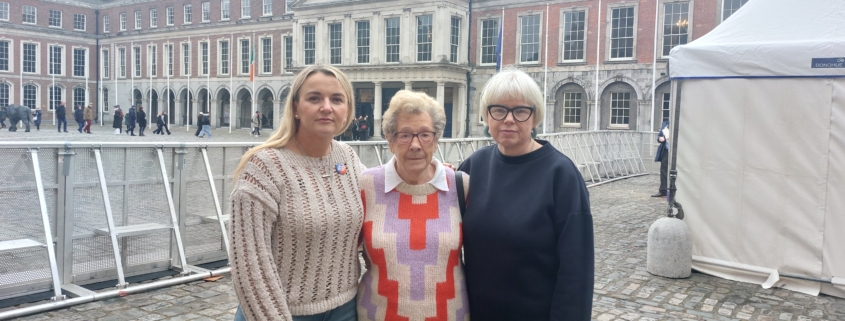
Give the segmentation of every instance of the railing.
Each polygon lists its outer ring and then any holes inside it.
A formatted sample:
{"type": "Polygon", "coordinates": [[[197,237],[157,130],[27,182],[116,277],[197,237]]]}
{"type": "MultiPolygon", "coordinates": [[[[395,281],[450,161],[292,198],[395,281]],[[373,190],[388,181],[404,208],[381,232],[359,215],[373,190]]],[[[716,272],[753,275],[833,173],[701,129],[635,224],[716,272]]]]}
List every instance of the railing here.
{"type": "MultiPolygon", "coordinates": [[[[228,241],[226,236],[232,175],[241,157],[255,143],[154,143],[0,142],[0,300],[51,290],[54,303],[0,313],[2,319],[149,288],[154,285],[128,285],[127,277],[171,270],[179,273],[185,282],[205,276],[229,272],[228,268],[212,271],[196,266],[227,259],[228,241]],[[82,287],[88,284],[113,280],[117,291],[95,292],[82,287]],[[73,299],[66,298],[62,292],[69,294],[73,299]]],[[[645,167],[654,151],[654,133],[611,131],[557,133],[540,136],[574,161],[589,185],[654,172],[654,166],[645,167]]],[[[477,149],[493,144],[490,138],[441,139],[434,157],[457,166],[477,149]]],[[[367,167],[379,166],[389,160],[392,155],[385,141],[348,142],[367,167]]],[[[166,285],[176,284],[171,278],[166,285]]]]}

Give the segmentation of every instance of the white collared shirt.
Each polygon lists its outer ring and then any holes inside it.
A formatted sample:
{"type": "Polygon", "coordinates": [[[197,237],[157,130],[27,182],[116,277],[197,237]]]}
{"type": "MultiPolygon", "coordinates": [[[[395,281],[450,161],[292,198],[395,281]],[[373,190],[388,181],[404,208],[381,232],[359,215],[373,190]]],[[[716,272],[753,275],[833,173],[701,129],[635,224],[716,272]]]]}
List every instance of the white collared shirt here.
{"type": "MultiPolygon", "coordinates": [[[[395,155],[385,165],[385,188],[384,192],[387,193],[391,191],[401,183],[404,182],[396,170],[395,165],[395,155]]],[[[428,183],[432,184],[436,188],[442,191],[449,191],[448,185],[445,172],[445,166],[436,158],[432,157],[431,163],[435,165],[435,172],[433,177],[428,183]]]]}

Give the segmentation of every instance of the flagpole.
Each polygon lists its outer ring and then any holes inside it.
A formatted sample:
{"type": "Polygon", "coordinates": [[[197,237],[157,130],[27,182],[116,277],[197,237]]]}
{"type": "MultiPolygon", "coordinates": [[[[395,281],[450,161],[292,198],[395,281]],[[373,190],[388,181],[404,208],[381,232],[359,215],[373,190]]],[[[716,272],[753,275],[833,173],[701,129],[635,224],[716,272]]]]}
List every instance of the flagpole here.
{"type": "Polygon", "coordinates": [[[210,37],[207,37],[208,54],[208,60],[207,62],[209,66],[208,67],[208,71],[206,75],[207,77],[207,98],[206,105],[208,109],[208,110],[204,111],[210,113],[211,107],[210,98],[211,98],[210,91],[210,56],[211,46],[210,37]]]}
{"type": "MultiPolygon", "coordinates": [[[[548,37],[549,31],[548,27],[549,21],[549,3],[547,3],[546,10],[546,16],[545,41],[545,50],[543,63],[544,67],[544,89],[543,96],[544,110],[547,106],[547,90],[548,70],[548,66],[547,62],[548,56],[548,37]]],[[[548,112],[544,113],[543,128],[543,134],[546,134],[547,126],[548,112]]]]}
{"type": "MultiPolygon", "coordinates": [[[[149,75],[150,80],[149,84],[150,86],[149,91],[148,106],[150,110],[153,102],[152,98],[153,84],[153,74],[155,63],[150,63],[150,71],[148,75],[149,75]]],[[[151,54],[155,45],[156,44],[152,43],[150,44],[149,53],[151,54]]],[[[151,60],[157,62],[157,57],[156,56],[150,55],[151,60]]],[[[138,110],[136,110],[137,114],[138,110]]]]}
{"type": "Polygon", "coordinates": [[[252,52],[251,57],[252,59],[250,67],[250,76],[252,84],[252,93],[251,97],[252,103],[252,112],[250,115],[250,117],[255,114],[256,108],[255,104],[256,102],[255,83],[254,79],[255,71],[255,45],[256,47],[255,40],[255,32],[253,32],[251,42],[252,52]]]}
{"type": "Polygon", "coordinates": [[[594,101],[594,111],[595,115],[594,120],[594,130],[599,130],[599,110],[598,112],[599,104],[599,69],[601,40],[601,10],[602,12],[601,0],[599,0],[598,9],[597,23],[598,27],[597,37],[596,60],[595,92],[594,101]]]}
{"type": "Polygon", "coordinates": [[[653,66],[652,71],[652,87],[651,85],[652,93],[652,97],[651,108],[652,106],[651,120],[649,124],[651,128],[654,128],[654,120],[656,112],[656,87],[655,89],[656,81],[656,74],[657,52],[657,45],[658,25],[659,1],[655,1],[655,10],[654,41],[653,66]]]}
{"type": "Polygon", "coordinates": [[[234,48],[233,33],[230,33],[230,39],[228,48],[229,50],[229,56],[230,60],[229,65],[230,83],[229,92],[229,107],[228,105],[229,113],[229,132],[231,135],[232,129],[232,123],[231,119],[232,117],[231,113],[232,109],[233,86],[233,76],[234,72],[233,57],[233,50],[230,48],[234,48]]]}
{"type": "MultiPolygon", "coordinates": [[[[502,55],[504,43],[503,39],[504,35],[505,12],[505,8],[503,7],[502,7],[502,14],[500,30],[499,41],[499,48],[500,46],[499,53],[499,69],[500,69],[504,62],[503,63],[502,55]]],[[[497,72],[499,71],[498,69],[497,72]]]]}
{"type": "MultiPolygon", "coordinates": [[[[192,68],[191,70],[189,66],[188,70],[189,70],[188,74],[187,83],[187,91],[186,96],[187,104],[186,113],[187,111],[186,120],[186,131],[190,132],[191,112],[191,103],[190,105],[191,98],[190,83],[190,79],[192,72],[192,68]]],[[[191,37],[188,37],[189,47],[189,49],[192,45],[190,38],[191,37]]]]}
{"type": "MultiPolygon", "coordinates": [[[[170,79],[171,75],[170,73],[170,69],[167,69],[166,84],[167,91],[165,99],[166,101],[166,105],[165,107],[167,112],[169,112],[170,102],[170,97],[172,90],[170,87],[170,79]]],[[[167,57],[168,61],[168,68],[172,65],[176,65],[172,61],[174,56],[175,56],[173,44],[168,37],[167,44],[169,57],[167,57]]],[[[171,115],[172,118],[175,115],[171,115]]],[[[155,116],[158,117],[158,115],[155,116]]]]}
{"type": "MultiPolygon", "coordinates": [[[[48,91],[48,92],[51,96],[52,97],[48,97],[48,103],[54,98],[55,94],[56,87],[55,86],[55,71],[53,70],[48,70],[48,72],[50,72],[52,80],[52,91],[48,91]]],[[[53,60],[54,55],[53,51],[48,45],[48,50],[50,50],[49,59],[50,57],[50,69],[54,69],[55,67],[54,58],[53,60]]],[[[53,121],[52,119],[53,125],[56,125],[55,106],[53,106],[53,121]]]]}
{"type": "MultiPolygon", "coordinates": [[[[111,47],[114,59],[114,68],[112,68],[114,72],[114,76],[113,78],[114,82],[114,86],[113,91],[116,97],[115,102],[117,102],[118,92],[118,67],[119,69],[118,61],[118,57],[116,49],[116,44],[113,42],[111,47]]],[[[99,116],[98,118],[100,122],[101,128],[103,124],[103,111],[104,107],[107,111],[108,106],[104,106],[100,107],[98,112],[99,116]]]]}

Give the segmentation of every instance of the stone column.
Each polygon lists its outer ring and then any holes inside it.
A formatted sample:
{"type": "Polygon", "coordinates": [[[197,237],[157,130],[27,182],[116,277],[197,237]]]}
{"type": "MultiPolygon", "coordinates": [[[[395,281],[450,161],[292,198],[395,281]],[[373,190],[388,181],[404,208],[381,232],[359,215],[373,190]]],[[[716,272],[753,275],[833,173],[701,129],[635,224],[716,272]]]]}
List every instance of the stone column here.
{"type": "Polygon", "coordinates": [[[405,86],[405,90],[412,91],[413,89],[412,84],[414,83],[410,81],[406,81],[404,82],[405,86]]]}
{"type": "Polygon", "coordinates": [[[458,96],[455,101],[459,104],[453,104],[453,108],[458,108],[461,110],[458,114],[459,119],[455,120],[453,118],[453,138],[463,137],[463,133],[465,132],[466,120],[467,114],[469,113],[468,106],[466,102],[466,84],[460,84],[457,92],[458,96]],[[455,132],[454,128],[458,128],[460,130],[455,132]]]}
{"type": "Polygon", "coordinates": [[[329,48],[328,43],[328,28],[324,17],[318,17],[315,26],[315,64],[326,64],[331,61],[328,59],[329,55],[328,52],[329,48]]]}
{"type": "Polygon", "coordinates": [[[274,102],[273,107],[273,122],[272,120],[274,130],[278,129],[279,127],[280,118],[281,118],[282,105],[285,101],[282,99],[276,99],[272,102],[274,102]]]}
{"type": "Polygon", "coordinates": [[[357,41],[356,30],[356,24],[352,19],[351,14],[344,14],[344,22],[342,26],[342,63],[348,65],[357,63],[357,59],[356,50],[354,50],[357,41]]]}
{"type": "Polygon", "coordinates": [[[373,111],[374,115],[373,119],[374,127],[373,138],[381,139],[382,137],[381,123],[382,107],[382,82],[374,82],[375,87],[374,90],[374,105],[373,111]]]}
{"type": "Polygon", "coordinates": [[[210,121],[210,127],[215,128],[219,127],[220,121],[219,122],[221,115],[217,114],[220,114],[220,107],[215,105],[219,102],[218,101],[217,99],[212,99],[209,101],[208,108],[209,115],[210,121]]]}
{"type": "Polygon", "coordinates": [[[176,125],[184,125],[182,122],[182,113],[183,101],[180,99],[175,99],[174,102],[174,113],[171,114],[169,110],[167,111],[168,113],[168,119],[173,119],[173,123],[176,125]]]}
{"type": "Polygon", "coordinates": [[[415,30],[416,22],[411,14],[411,8],[404,8],[403,13],[400,19],[400,63],[409,63],[416,60],[410,57],[415,57],[416,48],[411,48],[415,42],[410,38],[414,38],[415,32],[412,32],[412,29],[415,30]]]}
{"type": "Polygon", "coordinates": [[[436,100],[440,106],[444,106],[445,100],[445,82],[441,81],[437,81],[436,98],[436,100]]]}
{"type": "Polygon", "coordinates": [[[381,54],[384,53],[384,50],[382,42],[385,36],[384,31],[382,27],[382,19],[379,11],[374,11],[373,14],[370,25],[370,64],[381,64],[381,54]]]}
{"type": "MultiPolygon", "coordinates": [[[[298,19],[292,19],[292,31],[291,35],[292,39],[292,45],[291,62],[292,66],[301,66],[303,65],[301,56],[302,54],[300,50],[302,50],[304,43],[302,35],[302,26],[299,24],[298,19]]],[[[229,114],[232,114],[231,109],[229,114]]],[[[230,94],[234,96],[234,93],[230,94]]]]}

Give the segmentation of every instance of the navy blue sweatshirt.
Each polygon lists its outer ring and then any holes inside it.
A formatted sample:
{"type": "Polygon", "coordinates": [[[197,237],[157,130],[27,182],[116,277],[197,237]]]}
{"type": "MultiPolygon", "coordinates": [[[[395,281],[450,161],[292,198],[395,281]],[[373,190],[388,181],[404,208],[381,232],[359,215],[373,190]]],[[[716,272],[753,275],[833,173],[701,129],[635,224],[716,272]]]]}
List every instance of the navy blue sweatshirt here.
{"type": "Polygon", "coordinates": [[[469,300],[470,314],[474,320],[558,320],[565,321],[590,320],[591,315],[594,279],[594,253],[593,226],[588,193],[583,178],[571,160],[545,141],[537,140],[543,146],[537,150],[521,156],[511,157],[503,155],[495,145],[483,148],[473,153],[458,169],[470,175],[470,186],[466,210],[463,220],[465,260],[465,271],[469,300]]]}

